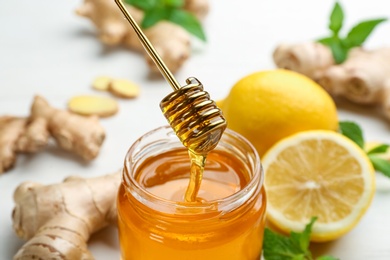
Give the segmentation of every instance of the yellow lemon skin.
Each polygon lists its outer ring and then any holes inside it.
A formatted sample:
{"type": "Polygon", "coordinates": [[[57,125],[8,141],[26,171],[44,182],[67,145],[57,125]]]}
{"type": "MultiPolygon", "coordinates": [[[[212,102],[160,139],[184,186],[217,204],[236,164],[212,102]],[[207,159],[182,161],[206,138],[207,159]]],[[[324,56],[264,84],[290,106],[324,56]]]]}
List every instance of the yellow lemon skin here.
{"type": "Polygon", "coordinates": [[[232,87],[229,94],[223,101],[218,102],[228,123],[229,128],[243,135],[254,145],[261,156],[277,141],[292,134],[302,131],[322,129],[323,130],[338,130],[338,120],[336,106],[331,96],[316,83],[307,77],[301,74],[292,71],[280,69],[275,70],[261,71],[245,76],[232,87]]]}

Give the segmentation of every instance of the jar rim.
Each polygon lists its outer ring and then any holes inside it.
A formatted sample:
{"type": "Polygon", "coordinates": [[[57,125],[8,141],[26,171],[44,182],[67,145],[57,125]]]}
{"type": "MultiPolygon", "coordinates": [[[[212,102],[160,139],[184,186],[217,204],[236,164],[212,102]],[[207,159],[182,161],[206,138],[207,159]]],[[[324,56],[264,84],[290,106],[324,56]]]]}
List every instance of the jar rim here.
{"type": "MultiPolygon", "coordinates": [[[[134,177],[134,175],[128,170],[131,169],[132,156],[136,153],[139,146],[143,140],[156,133],[156,132],[163,131],[167,133],[171,133],[176,136],[170,126],[166,125],[167,126],[161,126],[146,133],[137,139],[131,146],[125,156],[124,167],[122,177],[122,181],[126,190],[134,195],[144,202],[148,201],[154,204],[156,203],[160,206],[157,208],[164,208],[164,207],[180,209],[180,208],[191,209],[215,209],[216,205],[220,209],[232,208],[237,202],[247,198],[253,194],[257,187],[262,187],[264,179],[263,169],[256,149],[247,139],[240,134],[230,129],[226,129],[220,141],[221,142],[228,136],[232,137],[247,146],[250,150],[249,152],[254,156],[251,170],[253,173],[249,182],[240,190],[228,196],[200,203],[174,201],[162,198],[154,194],[143,187],[140,184],[134,177]],[[128,185],[131,185],[132,189],[130,190],[128,185]]],[[[214,149],[218,149],[218,145],[217,147],[214,149]]],[[[179,139],[176,141],[180,142],[179,139]]]]}

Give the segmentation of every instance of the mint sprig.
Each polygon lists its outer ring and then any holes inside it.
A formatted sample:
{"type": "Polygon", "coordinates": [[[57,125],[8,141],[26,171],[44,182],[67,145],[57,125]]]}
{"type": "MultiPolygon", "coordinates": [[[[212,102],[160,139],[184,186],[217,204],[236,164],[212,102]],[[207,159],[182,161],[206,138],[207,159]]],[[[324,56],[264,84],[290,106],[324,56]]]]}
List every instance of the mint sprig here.
{"type": "Polygon", "coordinates": [[[366,153],[369,155],[377,154],[386,153],[389,147],[390,146],[386,144],[382,144],[380,145],[379,145],[373,148],[366,153]]]}
{"type": "MultiPolygon", "coordinates": [[[[317,218],[313,217],[302,232],[291,232],[289,237],[281,235],[275,232],[268,228],[266,228],[264,232],[263,255],[265,260],[312,260],[314,259],[309,249],[310,239],[311,230],[313,225],[317,218]]],[[[330,256],[322,256],[315,259],[319,260],[336,260],[338,259],[330,256]]]]}
{"type": "MultiPolygon", "coordinates": [[[[389,144],[382,144],[372,148],[366,152],[375,170],[381,173],[390,178],[390,162],[386,160],[381,158],[380,155],[386,153],[389,148],[389,144]]],[[[339,128],[341,133],[353,141],[357,144],[364,150],[364,139],[362,130],[359,125],[353,122],[348,121],[339,122],[339,128]]]]}
{"type": "Polygon", "coordinates": [[[339,64],[345,61],[347,57],[348,53],[350,49],[355,47],[362,46],[363,44],[375,28],[381,23],[388,20],[387,18],[383,18],[368,20],[363,21],[358,23],[349,31],[345,37],[340,37],[340,32],[343,26],[344,20],[344,12],[340,4],[336,1],[330,16],[329,21],[329,25],[328,27],[332,35],[318,40],[318,42],[328,46],[331,50],[334,58],[337,64],[339,64]]]}
{"type": "Polygon", "coordinates": [[[350,139],[356,143],[360,148],[364,149],[364,139],[362,130],[359,125],[355,124],[357,123],[346,121],[342,121],[344,122],[339,122],[339,127],[342,134],[350,139]]]}
{"type": "Polygon", "coordinates": [[[182,27],[190,33],[203,41],[206,41],[206,36],[201,24],[197,18],[192,14],[183,9],[184,5],[184,0],[124,0],[126,3],[144,11],[144,15],[143,19],[141,23],[141,27],[145,29],[150,28],[158,22],[164,20],[169,21],[178,25],[182,27]]]}

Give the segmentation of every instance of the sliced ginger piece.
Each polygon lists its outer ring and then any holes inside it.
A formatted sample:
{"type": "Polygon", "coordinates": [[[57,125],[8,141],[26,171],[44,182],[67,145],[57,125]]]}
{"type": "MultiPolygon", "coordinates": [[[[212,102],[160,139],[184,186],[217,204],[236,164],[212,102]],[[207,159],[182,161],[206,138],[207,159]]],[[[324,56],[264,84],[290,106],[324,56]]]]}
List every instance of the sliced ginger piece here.
{"type": "Polygon", "coordinates": [[[94,115],[101,117],[108,117],[113,115],[117,113],[119,109],[118,104],[114,99],[106,97],[87,95],[79,95],[81,96],[76,96],[70,99],[68,103],[68,107],[70,111],[75,113],[81,115],[87,116],[94,115]]]}
{"type": "Polygon", "coordinates": [[[96,78],[95,79],[92,84],[93,89],[101,91],[108,91],[109,89],[110,84],[113,79],[111,77],[105,76],[100,76],[96,78]]]}
{"type": "Polygon", "coordinates": [[[126,98],[134,98],[138,96],[140,92],[138,85],[128,80],[124,79],[115,79],[114,81],[113,79],[109,85],[109,90],[115,95],[119,97],[126,98]]]}

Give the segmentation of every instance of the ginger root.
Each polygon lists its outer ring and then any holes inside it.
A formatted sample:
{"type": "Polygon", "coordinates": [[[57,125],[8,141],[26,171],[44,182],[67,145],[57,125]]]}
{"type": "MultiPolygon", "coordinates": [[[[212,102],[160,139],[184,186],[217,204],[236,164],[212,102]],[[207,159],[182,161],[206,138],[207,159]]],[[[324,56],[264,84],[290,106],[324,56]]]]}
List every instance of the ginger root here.
{"type": "Polygon", "coordinates": [[[41,117],[34,120],[25,118],[8,116],[4,116],[0,118],[0,174],[13,167],[16,161],[16,154],[26,152],[35,152],[40,150],[48,144],[48,131],[46,128],[46,122],[41,117]]]}
{"type": "MultiPolygon", "coordinates": [[[[386,100],[390,103],[390,97],[387,90],[390,88],[390,48],[383,48],[371,51],[368,51],[361,48],[354,48],[349,53],[347,60],[341,64],[332,66],[323,72],[323,75],[318,82],[331,94],[337,96],[342,96],[355,103],[372,105],[377,104],[384,105],[386,100]]],[[[386,115],[390,120],[390,107],[387,107],[388,110],[386,115]]]]}
{"type": "Polygon", "coordinates": [[[50,106],[44,98],[36,96],[32,104],[30,116],[25,118],[9,116],[0,117],[0,174],[12,168],[15,163],[17,154],[20,153],[29,153],[36,152],[43,149],[47,145],[50,136],[54,137],[59,146],[80,156],[87,160],[95,158],[98,154],[105,137],[105,133],[103,128],[100,124],[97,117],[93,116],[89,117],[84,117],[62,110],[56,109],[50,106]]]}
{"type": "Polygon", "coordinates": [[[289,69],[303,74],[311,78],[317,82],[330,94],[334,97],[338,96],[343,97],[352,102],[364,105],[375,105],[380,107],[386,118],[390,119],[390,48],[388,47],[369,51],[359,47],[351,49],[346,60],[340,64],[335,64],[334,60],[328,47],[319,43],[308,43],[289,45],[281,45],[276,48],[273,56],[275,64],[279,67],[289,69]]]}
{"type": "Polygon", "coordinates": [[[0,173],[2,173],[13,167],[16,160],[16,146],[19,136],[24,132],[25,128],[26,120],[22,118],[11,117],[9,116],[5,116],[0,118],[0,173]]]}
{"type": "Polygon", "coordinates": [[[50,133],[55,139],[58,145],[62,148],[78,155],[87,160],[94,159],[98,154],[101,146],[105,138],[105,132],[103,128],[100,124],[97,116],[92,116],[86,117],[71,113],[65,110],[61,110],[51,107],[45,99],[39,96],[36,96],[31,110],[31,118],[43,117],[48,123],[48,128],[50,133]]]}
{"type": "Polygon", "coordinates": [[[305,75],[311,78],[316,81],[322,76],[322,72],[331,66],[336,63],[333,58],[331,50],[326,46],[319,43],[313,42],[308,42],[300,44],[280,44],[275,50],[273,54],[273,58],[275,63],[277,67],[295,71],[305,75]]]}
{"type": "Polygon", "coordinates": [[[94,259],[92,255],[87,248],[87,242],[91,234],[110,224],[116,223],[117,216],[115,199],[120,182],[120,172],[88,179],[77,177],[68,177],[62,183],[43,186],[37,183],[25,182],[18,186],[14,193],[15,206],[12,215],[14,230],[19,237],[28,240],[16,254],[13,260],[24,259],[94,259]]]}
{"type": "MultiPolygon", "coordinates": [[[[76,14],[89,18],[97,28],[100,40],[107,45],[116,45],[123,44],[128,47],[137,51],[143,51],[142,45],[139,41],[137,36],[133,29],[129,24],[113,0],[84,0],[84,3],[76,10],[76,14]]],[[[160,21],[152,27],[143,31],[169,68],[173,73],[177,71],[189,57],[191,51],[190,36],[182,27],[173,23],[165,21],[160,21]]],[[[186,0],[184,8],[199,18],[203,18],[207,14],[209,7],[207,0],[186,0]]],[[[143,18],[143,12],[127,4],[127,9],[139,25],[143,18]]],[[[146,52],[145,57],[151,70],[158,73],[158,69],[152,61],[146,52]]]]}
{"type": "Polygon", "coordinates": [[[48,143],[49,136],[49,132],[47,128],[47,122],[44,118],[40,117],[35,117],[37,118],[27,120],[27,124],[24,130],[20,135],[16,144],[16,150],[19,152],[28,152],[32,153],[43,149],[48,143]]]}
{"type": "Polygon", "coordinates": [[[184,9],[193,14],[200,20],[204,19],[208,13],[209,11],[209,0],[185,0],[184,9]]]}

